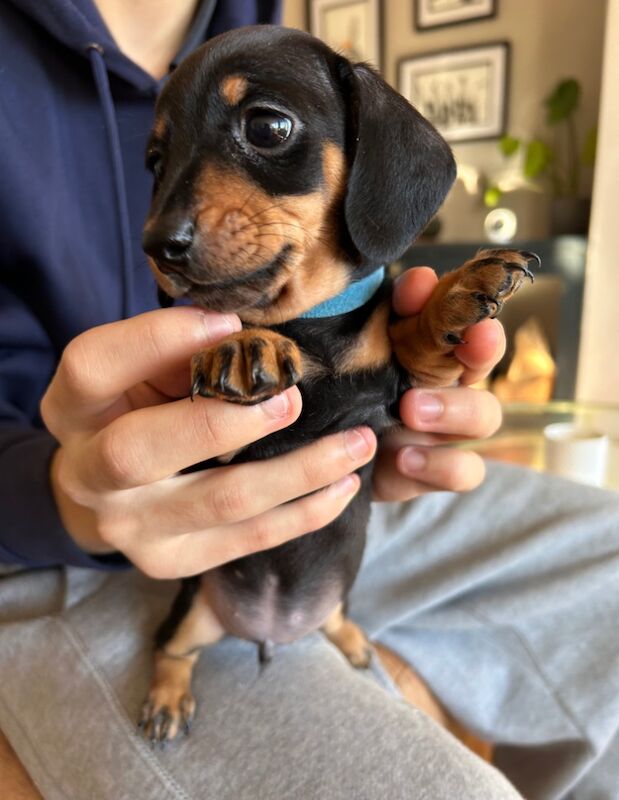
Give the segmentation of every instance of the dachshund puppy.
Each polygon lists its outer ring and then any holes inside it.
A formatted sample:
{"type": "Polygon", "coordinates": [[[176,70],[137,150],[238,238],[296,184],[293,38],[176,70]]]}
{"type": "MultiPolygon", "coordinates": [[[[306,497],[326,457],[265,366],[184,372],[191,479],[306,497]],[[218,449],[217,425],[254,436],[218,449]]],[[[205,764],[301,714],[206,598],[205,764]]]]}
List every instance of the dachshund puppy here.
{"type": "MultiPolygon", "coordinates": [[[[364,424],[379,434],[398,422],[398,399],[410,386],[446,386],[458,380],[463,368],[453,354],[467,327],[496,313],[529,273],[530,254],[499,250],[485,251],[442,279],[420,316],[398,320],[390,310],[391,291],[382,267],[401,255],[438,209],[456,176],[450,148],[431,125],[367,65],[351,63],[318,40],[299,31],[267,26],[242,29],[218,36],[197,50],[172,74],[159,99],[146,161],[154,176],[154,192],[142,240],[163,299],[182,297],[211,310],[238,313],[244,328],[193,357],[191,394],[255,404],[298,383],[304,401],[298,422],[229,456],[232,462],[265,459],[297,448],[325,435],[364,424]]],[[[185,580],[169,616],[157,632],[154,677],[141,723],[149,739],[161,743],[187,731],[195,709],[189,683],[200,649],[229,634],[259,643],[262,660],[268,658],[273,644],[290,642],[320,627],[356,666],[366,666],[370,650],[365,636],[343,613],[344,604],[361,562],[370,507],[372,467],[360,469],[361,489],[339,517],[323,529],[185,580]]]]}

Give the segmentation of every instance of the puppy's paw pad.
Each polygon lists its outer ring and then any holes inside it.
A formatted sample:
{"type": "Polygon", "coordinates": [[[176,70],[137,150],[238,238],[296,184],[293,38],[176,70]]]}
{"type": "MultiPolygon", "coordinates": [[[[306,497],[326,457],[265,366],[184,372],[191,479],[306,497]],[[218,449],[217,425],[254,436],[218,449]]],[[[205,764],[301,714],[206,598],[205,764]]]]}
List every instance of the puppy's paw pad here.
{"type": "Polygon", "coordinates": [[[188,735],[195,713],[196,704],[191,694],[171,687],[160,686],[150,691],[149,697],[143,707],[141,716],[138,726],[153,745],[164,745],[178,737],[188,735]]]}
{"type": "Polygon", "coordinates": [[[214,397],[240,403],[250,404],[260,402],[281,392],[298,382],[301,378],[301,356],[297,346],[292,340],[268,330],[250,329],[242,331],[199,353],[192,360],[192,398],[197,394],[207,397],[214,397]]]}

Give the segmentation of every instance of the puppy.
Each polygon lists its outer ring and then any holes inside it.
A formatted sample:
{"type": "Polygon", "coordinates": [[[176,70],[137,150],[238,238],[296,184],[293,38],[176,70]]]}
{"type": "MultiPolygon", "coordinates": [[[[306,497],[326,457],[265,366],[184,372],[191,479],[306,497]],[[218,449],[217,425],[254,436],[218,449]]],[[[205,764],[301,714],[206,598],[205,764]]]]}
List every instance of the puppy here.
{"type": "MultiPolygon", "coordinates": [[[[390,310],[391,289],[381,267],[400,256],[435,213],[456,177],[452,152],[436,130],[368,65],[353,64],[307,33],[275,27],[252,27],[220,35],[197,50],[171,76],[159,100],[146,160],[155,177],[152,201],[142,240],[163,299],[184,297],[211,310],[238,313],[244,329],[194,356],[192,363],[192,394],[254,404],[298,383],[304,406],[298,422],[231,455],[232,462],[262,459],[290,451],[326,435],[363,424],[380,434],[398,421],[398,399],[409,386],[446,386],[458,380],[463,368],[453,354],[468,326],[493,315],[530,274],[531,254],[497,250],[484,252],[442,279],[420,316],[398,320],[390,310]]],[[[184,581],[170,614],[157,633],[154,677],[141,722],[149,739],[161,743],[187,731],[196,709],[189,683],[200,649],[229,634],[259,643],[262,660],[269,657],[273,643],[290,642],[320,627],[356,666],[366,666],[370,650],[365,636],[343,613],[344,604],[361,562],[370,507],[372,466],[360,469],[361,489],[339,518],[324,528],[267,551],[259,552],[184,581]]]]}

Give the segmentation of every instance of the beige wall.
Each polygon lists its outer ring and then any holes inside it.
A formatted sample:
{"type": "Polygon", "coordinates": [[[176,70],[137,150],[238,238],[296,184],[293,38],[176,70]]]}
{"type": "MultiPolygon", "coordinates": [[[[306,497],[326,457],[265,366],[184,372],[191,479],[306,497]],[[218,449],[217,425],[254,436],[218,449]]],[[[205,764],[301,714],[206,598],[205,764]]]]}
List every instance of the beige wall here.
{"type": "Polygon", "coordinates": [[[305,20],[306,10],[306,4],[305,0],[284,0],[283,24],[289,27],[294,27],[304,29],[306,25],[305,20]]]}
{"type": "MultiPolygon", "coordinates": [[[[617,188],[619,184],[619,95],[617,89],[617,77],[619,73],[619,0],[610,0],[606,37],[598,153],[588,254],[577,392],[579,399],[619,403],[619,257],[619,226],[617,220],[617,188]]],[[[619,441],[619,424],[615,419],[614,433],[619,441]]],[[[619,452],[614,452],[618,460],[617,469],[619,475],[619,452]]]]}
{"type": "MultiPolygon", "coordinates": [[[[579,125],[581,134],[595,123],[598,105],[606,0],[500,0],[497,18],[420,33],[413,28],[413,0],[383,0],[384,43],[383,74],[392,84],[397,85],[396,63],[402,57],[478,43],[505,40],[511,41],[512,51],[509,84],[508,131],[518,136],[530,136],[545,129],[536,122],[541,119],[540,104],[559,79],[572,76],[578,78],[584,89],[579,125]]],[[[494,141],[455,145],[454,150],[458,163],[474,188],[481,185],[484,179],[508,185],[522,183],[518,169],[504,161],[494,141]]],[[[478,240],[482,237],[482,223],[487,210],[482,206],[481,191],[467,192],[459,180],[442,210],[443,241],[478,240]]],[[[519,217],[519,238],[543,238],[548,232],[548,201],[545,195],[519,189],[506,195],[503,204],[513,208],[519,217]]],[[[305,27],[305,0],[284,0],[284,23],[296,27],[305,27]]]]}

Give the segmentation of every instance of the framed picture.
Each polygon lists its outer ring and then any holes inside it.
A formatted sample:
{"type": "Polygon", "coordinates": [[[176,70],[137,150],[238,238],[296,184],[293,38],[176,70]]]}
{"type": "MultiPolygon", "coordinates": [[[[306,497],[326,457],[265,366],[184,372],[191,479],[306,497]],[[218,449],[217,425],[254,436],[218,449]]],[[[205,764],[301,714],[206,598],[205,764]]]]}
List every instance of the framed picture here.
{"type": "Polygon", "coordinates": [[[406,99],[434,124],[447,141],[454,143],[500,137],[505,131],[506,122],[509,45],[506,41],[426,54],[404,59],[399,63],[399,89],[406,99]]]}
{"type": "Polygon", "coordinates": [[[419,32],[440,27],[491,18],[496,15],[496,8],[498,0],[414,0],[415,25],[419,32]]]}
{"type": "Polygon", "coordinates": [[[381,35],[380,0],[308,0],[308,19],[310,32],[325,42],[332,48],[354,62],[367,61],[380,69],[380,51],[381,35]]]}

